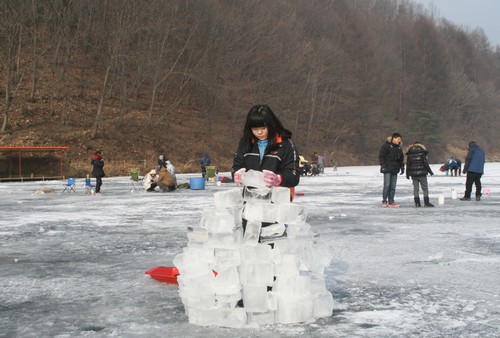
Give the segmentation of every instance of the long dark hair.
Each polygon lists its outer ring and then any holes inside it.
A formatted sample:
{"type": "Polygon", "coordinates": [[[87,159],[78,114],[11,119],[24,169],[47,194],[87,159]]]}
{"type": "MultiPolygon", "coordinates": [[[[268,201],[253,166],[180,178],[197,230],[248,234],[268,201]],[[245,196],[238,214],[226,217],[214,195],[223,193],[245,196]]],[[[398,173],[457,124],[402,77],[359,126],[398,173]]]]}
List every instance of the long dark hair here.
{"type": "Polygon", "coordinates": [[[252,107],[247,115],[246,121],[243,130],[243,134],[239,146],[239,151],[246,152],[251,149],[253,143],[257,140],[252,132],[252,128],[267,127],[269,144],[272,145],[276,143],[276,138],[278,133],[285,138],[291,138],[291,132],[283,127],[282,123],[274,113],[269,106],[260,104],[252,107]]]}

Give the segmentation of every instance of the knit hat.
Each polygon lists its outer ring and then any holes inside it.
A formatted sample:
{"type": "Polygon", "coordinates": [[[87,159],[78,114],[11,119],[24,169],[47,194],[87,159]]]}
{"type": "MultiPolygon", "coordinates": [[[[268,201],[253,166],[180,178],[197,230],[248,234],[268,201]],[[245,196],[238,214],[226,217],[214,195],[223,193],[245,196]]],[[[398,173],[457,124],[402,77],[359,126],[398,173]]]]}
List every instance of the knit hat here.
{"type": "Polygon", "coordinates": [[[400,134],[396,132],[392,134],[392,138],[395,138],[400,137],[401,138],[402,137],[401,134],[400,134]]]}

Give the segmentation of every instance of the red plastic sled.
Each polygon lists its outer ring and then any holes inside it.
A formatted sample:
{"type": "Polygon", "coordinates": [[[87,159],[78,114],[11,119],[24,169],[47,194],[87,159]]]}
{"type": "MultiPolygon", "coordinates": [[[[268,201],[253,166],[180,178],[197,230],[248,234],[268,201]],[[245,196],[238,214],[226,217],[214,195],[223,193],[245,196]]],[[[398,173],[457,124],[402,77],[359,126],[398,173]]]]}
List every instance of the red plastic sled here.
{"type": "Polygon", "coordinates": [[[179,276],[179,272],[177,268],[173,267],[157,266],[145,272],[145,274],[149,275],[154,279],[160,282],[165,282],[171,284],[178,284],[177,279],[178,274],[179,276]]]}

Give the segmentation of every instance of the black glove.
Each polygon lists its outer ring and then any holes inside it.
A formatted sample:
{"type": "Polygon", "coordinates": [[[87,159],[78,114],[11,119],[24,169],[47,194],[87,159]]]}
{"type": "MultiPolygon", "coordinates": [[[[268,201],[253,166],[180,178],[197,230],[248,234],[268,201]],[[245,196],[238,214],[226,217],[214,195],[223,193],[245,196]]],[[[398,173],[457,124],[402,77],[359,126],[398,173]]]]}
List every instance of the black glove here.
{"type": "Polygon", "coordinates": [[[400,175],[403,175],[405,171],[404,168],[401,168],[400,175]]]}
{"type": "Polygon", "coordinates": [[[431,171],[430,174],[432,176],[435,174],[431,171]]]}
{"type": "Polygon", "coordinates": [[[384,163],[382,166],[381,164],[380,173],[384,173],[384,174],[388,172],[387,167],[384,163]]]}

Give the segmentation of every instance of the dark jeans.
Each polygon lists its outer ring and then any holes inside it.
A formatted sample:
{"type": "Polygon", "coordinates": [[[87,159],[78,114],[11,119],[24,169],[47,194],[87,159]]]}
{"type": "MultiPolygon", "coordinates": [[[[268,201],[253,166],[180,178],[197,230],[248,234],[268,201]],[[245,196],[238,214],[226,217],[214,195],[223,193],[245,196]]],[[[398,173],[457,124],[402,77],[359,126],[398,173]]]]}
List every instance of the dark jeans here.
{"type": "Polygon", "coordinates": [[[394,201],[395,194],[398,175],[396,172],[396,174],[388,173],[384,173],[384,177],[383,196],[383,202],[393,203],[394,201]]]}
{"type": "Polygon", "coordinates": [[[96,188],[95,192],[98,193],[100,192],[100,189],[102,185],[102,177],[96,177],[96,188]]]}
{"type": "Polygon", "coordinates": [[[481,181],[482,173],[467,172],[466,184],[466,188],[464,197],[469,198],[471,197],[472,187],[474,183],[476,187],[476,197],[481,196],[481,192],[482,188],[481,181]]]}

